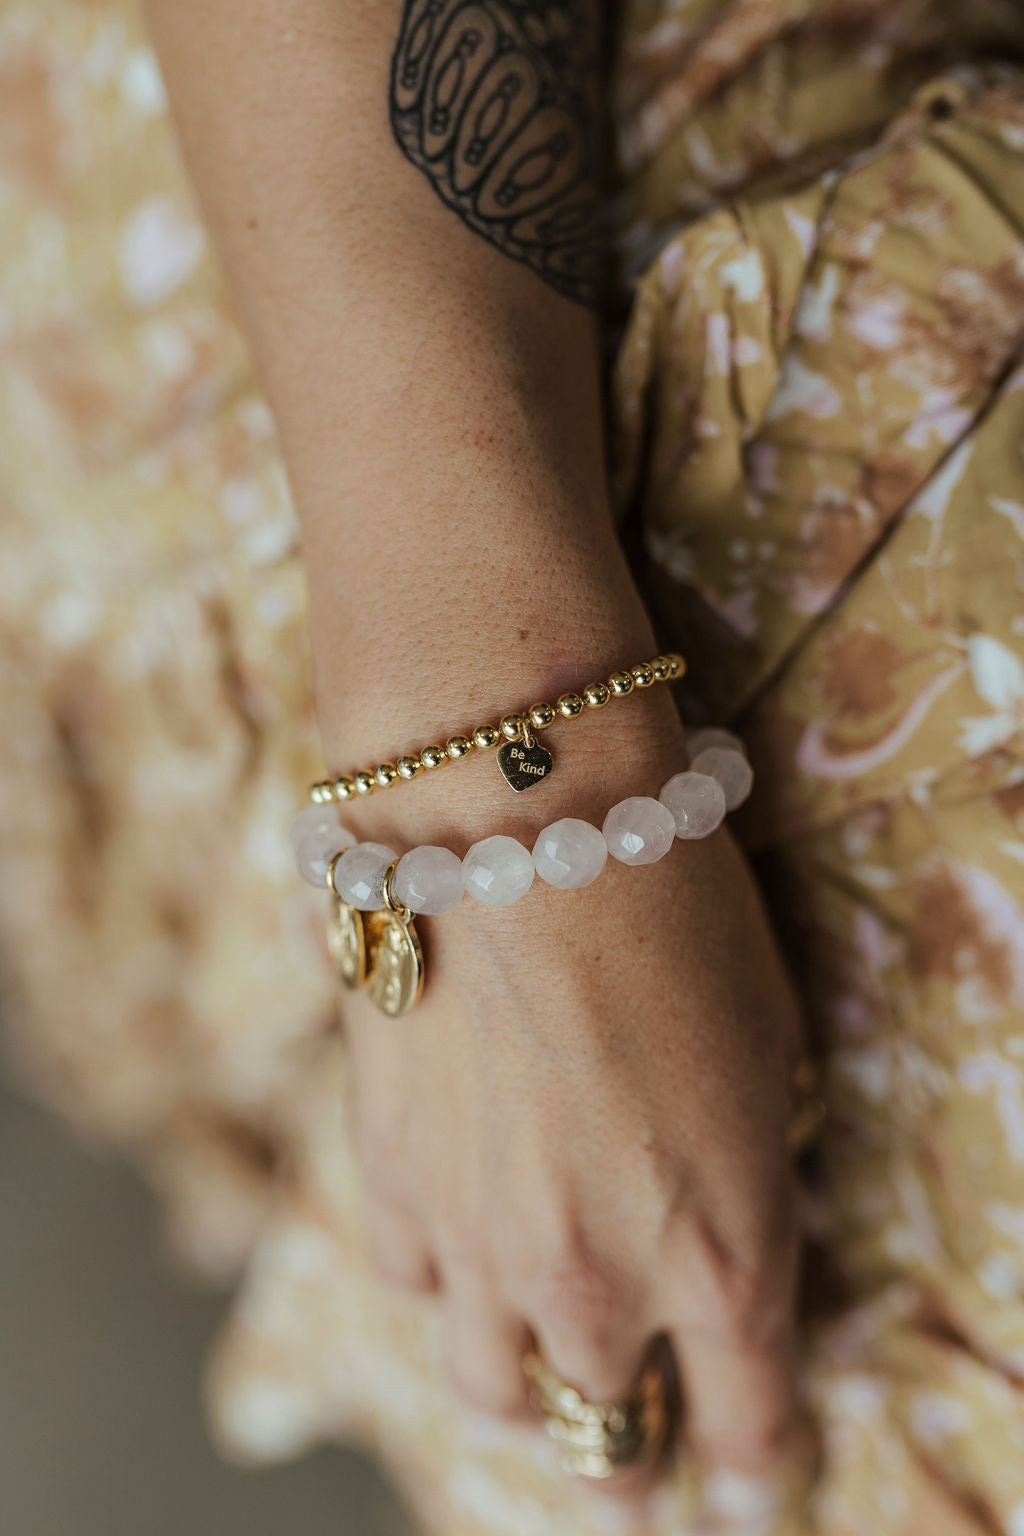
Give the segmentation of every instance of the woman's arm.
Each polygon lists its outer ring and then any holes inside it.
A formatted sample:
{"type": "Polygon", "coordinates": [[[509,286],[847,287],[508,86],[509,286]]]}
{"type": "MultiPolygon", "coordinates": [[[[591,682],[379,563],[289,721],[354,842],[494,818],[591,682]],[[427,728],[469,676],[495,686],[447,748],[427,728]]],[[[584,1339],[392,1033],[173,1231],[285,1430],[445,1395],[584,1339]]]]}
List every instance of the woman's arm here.
{"type": "MultiPolygon", "coordinates": [[[[148,0],[151,20],[192,171],[236,291],[279,427],[302,525],[320,711],[329,768],[336,772],[376,761],[655,652],[653,633],[613,532],[606,495],[592,296],[591,167],[594,26],[585,5],[489,0],[479,6],[339,0],[148,0]],[[472,139],[439,150],[461,72],[496,67],[495,90],[480,136],[531,101],[531,151],[474,194],[472,139]],[[415,63],[455,10],[473,23],[444,44],[449,75],[424,97],[415,63]],[[508,214],[539,177],[556,189],[559,216],[544,229],[508,214]]],[[[794,1236],[783,1126],[797,1032],[793,1005],[751,884],[724,832],[642,870],[609,867],[596,885],[572,894],[541,888],[507,911],[462,906],[431,926],[430,986],[412,1021],[383,1021],[357,997],[346,1010],[356,1065],[360,1156],[371,1197],[367,1224],[380,1265],[402,1284],[442,1288],[453,1373],[467,1395],[498,1412],[522,1408],[521,1352],[531,1330],[557,1369],[596,1399],[622,1393],[655,1332],[671,1334],[687,1385],[687,1437],[712,1460],[758,1469],[771,1463],[794,1422],[789,1357],[794,1236]]],[[[665,688],[574,723],[545,786],[513,800],[491,761],[473,761],[351,806],[353,830],[399,848],[438,841],[457,848],[498,830],[523,839],[564,814],[597,821],[623,795],[652,792],[682,765],[682,731],[665,688]]]]}
{"type": "MultiPolygon", "coordinates": [[[[428,174],[399,147],[394,123],[410,29],[429,6],[360,5],[338,0],[224,0],[212,5],[152,2],[149,11],[191,169],[238,296],[279,427],[302,524],[328,748],[345,746],[339,769],[447,722],[548,686],[553,656],[601,671],[652,647],[650,632],[613,533],[606,500],[595,335],[585,239],[579,280],[536,274],[500,232],[488,237],[469,196],[439,195],[440,173],[428,174]]],[[[593,138],[578,82],[536,128],[539,156],[554,135],[589,143],[593,138]]],[[[548,8],[577,33],[576,53],[593,53],[584,5],[548,8]]],[[[569,50],[562,41],[532,52],[554,79],[569,50]]],[[[487,8],[515,36],[527,6],[496,3],[487,8]]],[[[568,184],[565,213],[593,197],[586,175],[568,184]]],[[[430,122],[430,103],[402,133],[430,122]]]]}

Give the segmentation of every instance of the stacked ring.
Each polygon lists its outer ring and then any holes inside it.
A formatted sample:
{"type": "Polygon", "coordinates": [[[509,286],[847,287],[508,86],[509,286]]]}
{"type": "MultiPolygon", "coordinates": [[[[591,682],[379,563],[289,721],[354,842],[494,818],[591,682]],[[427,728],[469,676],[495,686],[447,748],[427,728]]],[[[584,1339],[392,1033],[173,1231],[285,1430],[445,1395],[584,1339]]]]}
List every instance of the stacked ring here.
{"type": "Polygon", "coordinates": [[[661,1372],[655,1364],[646,1366],[633,1390],[622,1400],[591,1404],[576,1389],[566,1384],[540,1356],[533,1352],[525,1357],[522,1368],[530,1384],[532,1403],[543,1419],[546,1431],[561,1449],[564,1470],[574,1475],[594,1479],[606,1479],[624,1467],[654,1463],[667,1443],[669,1419],[666,1386],[661,1372]]]}

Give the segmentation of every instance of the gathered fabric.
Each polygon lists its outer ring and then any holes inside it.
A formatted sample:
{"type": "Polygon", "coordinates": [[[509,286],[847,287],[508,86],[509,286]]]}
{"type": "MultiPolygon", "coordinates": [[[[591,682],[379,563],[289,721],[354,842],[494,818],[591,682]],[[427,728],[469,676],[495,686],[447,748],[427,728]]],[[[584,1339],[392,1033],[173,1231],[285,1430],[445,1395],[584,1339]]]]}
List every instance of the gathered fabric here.
{"type": "MultiPolygon", "coordinates": [[[[758,1536],[1024,1535],[1024,64],[1024,6],[1016,1],[634,0],[623,5],[613,81],[618,175],[612,205],[623,306],[612,379],[611,454],[617,513],[664,643],[686,653],[685,713],[741,731],[758,775],[742,828],[802,996],[831,1111],[808,1199],[812,1245],[801,1368],[820,1453],[769,1488],[721,1475],[709,1487],[682,1454],[637,1536],[735,1530],[758,1536]]],[[[424,1531],[451,1536],[590,1536],[612,1523],[559,1472],[556,1449],[528,1427],[485,1424],[457,1405],[441,1380],[432,1304],[388,1294],[369,1268],[344,1117],[346,1063],[319,898],[295,878],[284,830],[299,793],[320,772],[296,527],[274,434],[178,158],[157,68],[129,0],[4,0],[0,7],[0,963],[8,1046],[23,1082],[83,1132],[120,1146],[152,1179],[181,1262],[236,1291],[207,1375],[210,1424],[224,1446],[252,1460],[287,1457],[324,1438],[360,1441],[386,1464],[424,1531]]]]}

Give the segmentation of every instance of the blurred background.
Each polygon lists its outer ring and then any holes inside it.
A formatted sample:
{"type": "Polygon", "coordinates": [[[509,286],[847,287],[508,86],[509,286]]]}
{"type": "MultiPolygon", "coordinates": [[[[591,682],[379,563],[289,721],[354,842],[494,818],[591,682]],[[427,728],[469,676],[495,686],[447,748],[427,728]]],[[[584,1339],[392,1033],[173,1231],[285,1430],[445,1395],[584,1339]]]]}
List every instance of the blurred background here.
{"type": "Polygon", "coordinates": [[[89,1153],[49,1116],[0,1085],[0,1531],[5,1536],[218,1536],[244,1530],[248,1536],[411,1536],[412,1526],[374,1469],[362,1457],[334,1446],[282,1467],[254,1470],[230,1466],[212,1450],[200,1414],[201,1363],[224,1311],[225,1297],[186,1283],[163,1253],[155,1203],[134,1174],[109,1151],[89,1153]]]}

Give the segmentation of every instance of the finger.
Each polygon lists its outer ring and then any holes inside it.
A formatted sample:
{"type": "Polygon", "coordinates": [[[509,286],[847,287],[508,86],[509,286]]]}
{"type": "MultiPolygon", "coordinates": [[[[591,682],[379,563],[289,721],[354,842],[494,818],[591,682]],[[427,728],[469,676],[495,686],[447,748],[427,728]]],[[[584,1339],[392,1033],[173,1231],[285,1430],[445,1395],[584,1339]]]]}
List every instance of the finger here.
{"type": "Polygon", "coordinates": [[[347,1011],[350,1057],[352,1064],[349,1118],[354,1153],[360,1170],[366,1233],[371,1260],[383,1279],[409,1293],[427,1294],[438,1289],[437,1271],[425,1226],[417,1211],[410,1173],[407,1106],[409,1098],[408,1063],[400,1041],[375,1021],[365,1019],[366,1001],[355,997],[347,1011]]]}
{"type": "Polygon", "coordinates": [[[660,1301],[677,1360],[684,1404],[683,1436],[704,1466],[759,1477],[774,1473],[787,1459],[801,1426],[795,1371],[795,1302],[800,1240],[794,1216],[794,1190],[787,1163],[778,1180],[778,1193],[773,1192],[769,1168],[760,1173],[761,1188],[744,1190],[738,1217],[722,1197],[714,1207],[717,1221],[680,1221],[669,1230],[660,1301]]]}
{"type": "MultiPolygon", "coordinates": [[[[546,1416],[550,1412],[549,1431],[561,1451],[565,1471],[581,1478],[581,1486],[591,1495],[632,1505],[641,1504],[651,1491],[656,1463],[663,1448],[662,1440],[643,1443],[610,1471],[604,1457],[611,1450],[593,1442],[594,1427],[576,1423],[573,1408],[548,1403],[543,1398],[535,1404],[546,1416]],[[601,1471],[587,1473],[592,1452],[596,1452],[601,1471]]],[[[587,1345],[566,1340],[566,1334],[548,1334],[546,1343],[543,1333],[538,1329],[536,1346],[556,1377],[593,1406],[625,1401],[637,1384],[645,1358],[645,1345],[639,1333],[633,1334],[618,1347],[590,1357],[587,1345]]]]}
{"type": "MultiPolygon", "coordinates": [[[[564,1384],[575,1388],[588,1403],[597,1404],[622,1401],[630,1395],[640,1377],[650,1344],[650,1332],[643,1314],[620,1301],[614,1303],[593,1276],[574,1281],[567,1296],[559,1292],[554,1302],[540,1312],[533,1328],[540,1353],[564,1384]]],[[[651,1458],[643,1456],[639,1464],[623,1464],[610,1476],[586,1481],[585,1486],[593,1494],[631,1504],[643,1502],[650,1490],[652,1478],[651,1458]]],[[[571,1469],[571,1455],[566,1464],[571,1469]]]]}
{"type": "Polygon", "coordinates": [[[576,1388],[586,1400],[597,1404],[627,1396],[640,1375],[652,1331],[640,1296],[630,1293],[620,1276],[602,1274],[594,1264],[582,1259],[569,1264],[552,1265],[547,1279],[532,1287],[526,1311],[544,1359],[566,1383],[576,1388]]]}
{"type": "Polygon", "coordinates": [[[575,1388],[586,1401],[596,1404],[617,1401],[628,1397],[641,1372],[649,1338],[634,1325],[625,1321],[619,1335],[595,1337],[588,1329],[571,1326],[537,1324],[535,1330],[540,1352],[565,1383],[575,1388]]]}
{"type": "Polygon", "coordinates": [[[389,1201],[379,1199],[366,1210],[367,1239],[371,1259],[380,1276],[396,1288],[412,1294],[430,1294],[438,1289],[438,1274],[420,1222],[412,1213],[389,1201]]]}
{"type": "Polygon", "coordinates": [[[500,1298],[483,1273],[449,1269],[444,1272],[444,1351],[449,1378],[459,1397],[477,1411],[497,1418],[514,1419],[525,1417],[529,1407],[522,1363],[527,1344],[526,1324],[500,1298]]]}
{"type": "Polygon", "coordinates": [[[772,1473],[784,1462],[799,1433],[800,1419],[794,1380],[792,1336],[776,1337],[768,1346],[744,1347],[735,1339],[718,1339],[691,1327],[672,1336],[682,1380],[685,1406],[684,1434],[687,1444],[707,1466],[757,1477],[772,1473]]]}

